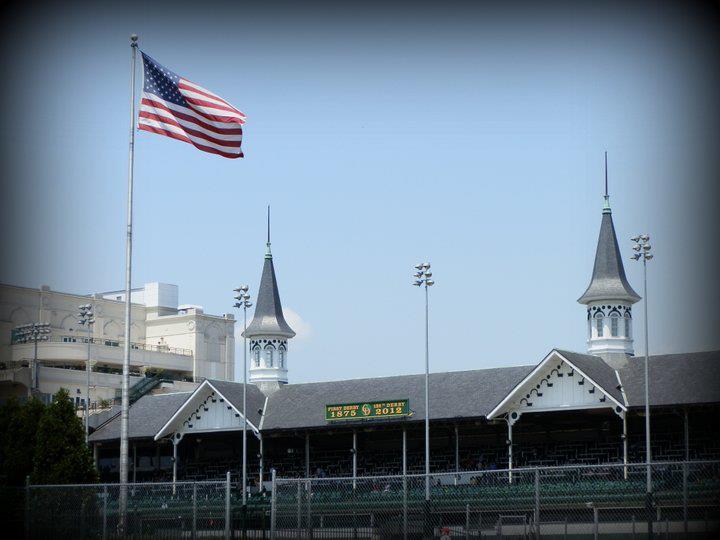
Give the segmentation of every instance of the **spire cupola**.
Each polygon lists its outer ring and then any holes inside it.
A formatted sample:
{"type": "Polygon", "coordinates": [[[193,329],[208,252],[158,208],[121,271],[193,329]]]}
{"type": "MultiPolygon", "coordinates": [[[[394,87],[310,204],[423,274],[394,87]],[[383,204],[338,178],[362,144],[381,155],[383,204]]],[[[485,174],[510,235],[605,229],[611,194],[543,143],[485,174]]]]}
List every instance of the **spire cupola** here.
{"type": "Polygon", "coordinates": [[[578,299],[579,303],[587,305],[588,337],[588,353],[602,356],[607,360],[626,361],[628,355],[634,355],[632,333],[632,305],[640,300],[640,296],[633,290],[626,277],[612,217],[607,186],[607,152],[605,158],[605,193],[601,224],[591,281],[583,295],[578,299]]]}
{"type": "Polygon", "coordinates": [[[250,348],[251,360],[249,372],[250,382],[258,385],[263,392],[270,393],[288,382],[287,371],[287,360],[288,340],[296,335],[284,318],[274,267],[270,245],[269,208],[268,209],[268,237],[266,245],[266,251],[260,285],[253,319],[242,335],[250,340],[250,348]]]}

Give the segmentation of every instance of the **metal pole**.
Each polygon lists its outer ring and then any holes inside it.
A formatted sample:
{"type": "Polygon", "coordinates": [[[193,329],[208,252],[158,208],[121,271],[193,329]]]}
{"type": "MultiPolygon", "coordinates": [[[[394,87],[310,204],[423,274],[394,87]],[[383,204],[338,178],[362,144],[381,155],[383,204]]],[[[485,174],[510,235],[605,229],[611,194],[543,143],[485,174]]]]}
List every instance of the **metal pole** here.
{"type": "Polygon", "coordinates": [[[512,477],[513,457],[512,434],[512,424],[509,416],[507,420],[508,428],[508,475],[509,483],[512,483],[512,477]]]}
{"type": "Polygon", "coordinates": [[[297,511],[296,524],[297,532],[296,530],[297,538],[300,538],[301,534],[302,520],[301,506],[302,496],[302,486],[300,480],[297,483],[297,496],[296,494],[297,502],[297,511]]]}
{"type": "Polygon", "coordinates": [[[85,429],[85,440],[87,446],[89,439],[89,419],[90,395],[91,373],[91,336],[92,338],[91,330],[90,317],[88,317],[87,327],[88,335],[87,357],[86,370],[86,386],[85,429]]]}
{"type": "Polygon", "coordinates": [[[193,540],[197,539],[197,486],[196,482],[193,482],[192,503],[192,536],[193,540]]]}
{"type": "Polygon", "coordinates": [[[685,457],[685,461],[690,461],[689,446],[689,415],[688,410],[686,407],[684,410],[684,429],[685,457]]]}
{"type": "Polygon", "coordinates": [[[263,491],[264,477],[264,449],[263,436],[261,432],[259,435],[259,451],[260,455],[259,462],[259,488],[261,492],[263,491]]]}
{"type": "Polygon", "coordinates": [[[103,504],[102,527],[102,539],[105,540],[107,537],[107,517],[108,495],[108,490],[107,485],[103,485],[103,504]]]}
{"type": "Polygon", "coordinates": [[[357,482],[357,434],[356,430],[353,430],[352,437],[353,450],[352,453],[352,464],[353,486],[353,490],[357,489],[356,488],[357,482]]]}
{"type": "Polygon", "coordinates": [[[599,532],[599,521],[598,508],[594,506],[593,510],[594,518],[594,540],[598,540],[599,532]]]}
{"type": "Polygon", "coordinates": [[[683,519],[684,533],[686,539],[688,536],[688,465],[687,461],[682,464],[683,472],[683,519]]]}
{"type": "Polygon", "coordinates": [[[246,414],[247,408],[247,397],[246,393],[247,387],[247,338],[244,336],[247,329],[247,308],[244,304],[247,302],[243,300],[244,323],[243,342],[243,419],[242,442],[242,504],[245,509],[247,502],[247,439],[246,435],[247,427],[247,418],[246,414]]]}
{"type": "Polygon", "coordinates": [[[623,472],[624,479],[627,480],[628,476],[628,470],[627,466],[628,462],[628,451],[627,428],[627,412],[625,412],[622,417],[623,425],[623,461],[624,465],[623,472]]]}
{"type": "Polygon", "coordinates": [[[540,536],[540,477],[539,470],[536,467],[534,477],[534,485],[535,497],[534,510],[535,532],[535,537],[539,540],[540,536]]]}
{"type": "MultiPolygon", "coordinates": [[[[454,427],[455,443],[455,470],[457,474],[460,470],[459,459],[459,429],[457,423],[454,427]]],[[[457,476],[455,482],[457,485],[457,476]]]]}
{"type": "Polygon", "coordinates": [[[408,535],[407,526],[408,519],[407,512],[407,437],[406,428],[403,426],[402,435],[402,463],[403,485],[403,536],[404,540],[407,540],[407,533],[408,535]]]}
{"type": "Polygon", "coordinates": [[[31,490],[30,477],[28,474],[25,479],[25,524],[24,522],[25,530],[25,538],[30,540],[31,526],[31,490]]]}
{"type": "Polygon", "coordinates": [[[177,446],[179,442],[178,440],[176,444],[176,439],[174,436],[172,441],[173,447],[173,496],[176,492],[177,470],[177,459],[178,461],[177,452],[177,446]]]}
{"type": "Polygon", "coordinates": [[[225,498],[225,527],[224,534],[226,540],[230,540],[230,521],[231,511],[230,513],[231,506],[230,501],[231,489],[231,485],[230,481],[231,477],[230,471],[226,471],[226,475],[225,498]]]}
{"type": "Polygon", "coordinates": [[[645,383],[645,416],[646,438],[646,504],[648,527],[648,538],[652,538],[653,533],[652,528],[652,488],[651,467],[652,453],[651,455],[650,414],[649,381],[649,350],[648,327],[647,269],[647,259],[643,256],[643,274],[644,296],[644,319],[645,341],[645,363],[644,367],[645,383]]]}
{"type": "Polygon", "coordinates": [[[310,437],[309,432],[306,432],[305,441],[305,474],[306,478],[310,478],[310,437]]]}
{"type": "Polygon", "coordinates": [[[123,535],[126,529],[127,495],[128,467],[129,399],[130,338],[131,302],[132,234],[132,209],[133,187],[134,156],[135,120],[135,80],[137,48],[137,34],[130,37],[132,56],[130,85],[131,85],[130,129],[128,171],[127,227],[126,240],[126,254],[125,313],[125,338],[123,364],[120,440],[119,480],[120,484],[119,505],[119,531],[123,535]]]}
{"type": "Polygon", "coordinates": [[[270,536],[271,540],[275,540],[276,536],[276,472],[274,468],[271,471],[272,484],[271,499],[271,515],[270,532],[270,536]]]}
{"type": "Polygon", "coordinates": [[[31,385],[31,397],[37,389],[37,378],[38,380],[37,374],[38,368],[37,370],[38,356],[38,339],[39,335],[37,333],[33,335],[34,341],[34,347],[33,368],[31,371],[32,380],[31,385]]]}
{"type": "Polygon", "coordinates": [[[429,415],[429,325],[429,315],[428,286],[425,282],[425,497],[426,501],[430,501],[430,438],[429,415]]]}

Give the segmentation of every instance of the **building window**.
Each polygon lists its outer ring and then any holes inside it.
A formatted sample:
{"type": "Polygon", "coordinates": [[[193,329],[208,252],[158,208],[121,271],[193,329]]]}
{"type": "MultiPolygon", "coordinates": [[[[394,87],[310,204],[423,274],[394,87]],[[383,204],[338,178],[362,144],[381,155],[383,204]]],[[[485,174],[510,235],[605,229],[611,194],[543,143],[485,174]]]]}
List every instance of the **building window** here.
{"type": "Polygon", "coordinates": [[[604,332],[603,328],[604,320],[603,314],[601,312],[597,312],[595,316],[594,315],[595,321],[596,333],[597,337],[603,337],[604,332]]]}
{"type": "Polygon", "coordinates": [[[627,312],[624,319],[625,335],[628,339],[629,338],[631,337],[631,320],[630,316],[627,312]]]}
{"type": "Polygon", "coordinates": [[[618,337],[619,335],[619,321],[620,315],[616,313],[612,313],[611,316],[611,336],[614,337],[618,337]]]}
{"type": "Polygon", "coordinates": [[[265,351],[265,363],[266,367],[273,367],[273,352],[271,348],[267,348],[265,351]]]}
{"type": "Polygon", "coordinates": [[[260,349],[255,349],[254,353],[254,357],[255,367],[260,367],[260,349]]]}
{"type": "Polygon", "coordinates": [[[285,351],[281,349],[279,350],[278,359],[278,363],[280,368],[284,368],[285,366],[285,351]]]}

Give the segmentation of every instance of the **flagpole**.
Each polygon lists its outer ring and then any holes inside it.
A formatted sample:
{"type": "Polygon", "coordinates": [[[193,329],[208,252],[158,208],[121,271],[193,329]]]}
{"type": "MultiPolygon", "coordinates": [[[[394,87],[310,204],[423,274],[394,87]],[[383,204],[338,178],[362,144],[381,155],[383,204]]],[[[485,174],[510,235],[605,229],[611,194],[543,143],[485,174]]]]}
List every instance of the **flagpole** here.
{"type": "Polygon", "coordinates": [[[127,219],[125,285],[125,335],[123,367],[121,413],[119,478],[120,486],[119,502],[120,512],[118,528],[120,533],[124,534],[126,530],[129,452],[128,430],[129,418],[129,372],[130,362],[131,288],[132,249],[132,214],[134,158],[135,123],[135,81],[137,44],[138,36],[134,34],[129,37],[132,54],[131,71],[131,95],[128,173],[127,219]]]}

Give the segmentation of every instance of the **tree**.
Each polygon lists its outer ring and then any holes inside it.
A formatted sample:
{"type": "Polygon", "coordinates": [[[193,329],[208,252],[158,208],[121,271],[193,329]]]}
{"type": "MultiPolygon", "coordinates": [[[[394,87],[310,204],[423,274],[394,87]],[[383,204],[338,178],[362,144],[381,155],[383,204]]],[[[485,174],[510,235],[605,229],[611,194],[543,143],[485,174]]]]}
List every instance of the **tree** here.
{"type": "Polygon", "coordinates": [[[33,461],[34,465],[31,479],[34,484],[52,484],[85,483],[97,481],[97,472],[94,466],[91,453],[84,440],[84,431],[82,421],[76,414],[66,389],[61,389],[54,397],[51,405],[47,407],[39,423],[33,461]]]}
{"type": "Polygon", "coordinates": [[[33,457],[39,422],[45,411],[45,405],[34,397],[21,405],[14,398],[3,404],[0,415],[0,461],[5,485],[24,485],[27,476],[33,471],[33,457]]]}

